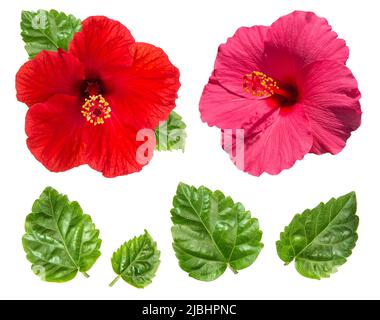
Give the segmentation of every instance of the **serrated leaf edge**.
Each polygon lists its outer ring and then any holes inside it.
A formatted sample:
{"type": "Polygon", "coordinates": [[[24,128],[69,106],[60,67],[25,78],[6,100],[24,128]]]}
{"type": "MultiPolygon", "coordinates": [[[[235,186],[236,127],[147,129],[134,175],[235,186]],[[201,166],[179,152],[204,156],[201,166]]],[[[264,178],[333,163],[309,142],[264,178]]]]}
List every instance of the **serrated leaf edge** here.
{"type": "MultiPolygon", "coordinates": [[[[182,188],[188,187],[194,191],[204,190],[214,196],[219,193],[223,198],[225,200],[230,200],[233,204],[233,206],[241,206],[245,212],[249,212],[250,216],[250,219],[256,221],[259,227],[259,222],[257,218],[252,217],[251,212],[246,210],[244,205],[240,202],[235,202],[231,196],[226,196],[221,190],[217,190],[213,191],[202,184],[198,189],[194,186],[186,184],[187,183],[180,182],[177,187],[177,191],[175,197],[177,197],[179,188],[184,189],[182,188]]],[[[192,208],[196,214],[211,239],[213,244],[219,253],[226,261],[220,261],[226,263],[226,268],[229,268],[235,275],[239,273],[239,271],[234,269],[230,264],[230,260],[235,249],[235,248],[231,251],[230,256],[228,259],[223,255],[211,234],[211,233],[208,229],[204,224],[196,209],[191,205],[192,208]]],[[[192,200],[187,197],[185,192],[181,192],[186,198],[190,205],[192,200]]],[[[264,244],[260,242],[260,252],[264,248],[264,244]]],[[[258,231],[262,235],[263,233],[259,228],[258,231]]],[[[173,247],[175,244],[173,242],[173,247]]],[[[173,201],[174,203],[174,198],[173,201]]]]}
{"type": "MultiPolygon", "coordinates": [[[[33,206],[40,200],[42,195],[46,193],[48,194],[49,201],[52,212],[51,197],[51,193],[54,192],[63,197],[67,203],[68,206],[75,204],[81,208],[82,212],[82,220],[87,216],[90,220],[93,226],[95,231],[99,234],[99,230],[97,229],[90,216],[84,213],[80,205],[77,201],[70,201],[67,195],[62,194],[52,187],[48,186],[50,187],[46,187],[40,195],[39,198],[34,201],[33,206]]],[[[73,264],[75,268],[76,274],[79,272],[86,278],[89,278],[90,276],[86,271],[80,271],[80,266],[76,263],[68,250],[67,245],[58,226],[56,221],[54,220],[55,225],[66,253],[70,259],[73,264]]],[[[25,222],[25,233],[22,239],[22,243],[24,251],[27,252],[28,250],[25,245],[24,238],[27,234],[27,227],[25,222]]],[[[30,260],[27,253],[27,260],[32,264],[31,269],[35,268],[36,266],[33,261],[30,260]]],[[[36,213],[32,212],[26,216],[26,220],[30,216],[36,213]]],[[[101,246],[102,240],[98,238],[99,246],[101,246]]],[[[59,283],[63,281],[61,281],[54,281],[59,283]]],[[[75,278],[75,276],[71,279],[75,278]]]]}
{"type": "MultiPolygon", "coordinates": [[[[120,250],[129,243],[134,241],[137,239],[144,237],[144,241],[141,247],[144,247],[145,243],[145,242],[147,238],[151,240],[154,248],[155,250],[158,254],[160,257],[161,252],[157,249],[157,244],[146,229],[144,229],[144,233],[129,240],[124,242],[113,254],[111,258],[111,263],[113,259],[113,258],[117,253],[120,250]]],[[[137,256],[134,260],[134,261],[130,262],[128,266],[109,284],[109,287],[113,287],[122,277],[125,272],[129,269],[138,258],[137,257],[139,256],[140,252],[137,256]]],[[[160,260],[153,270],[154,275],[156,273],[160,263],[160,260]]],[[[128,282],[131,285],[137,288],[141,289],[144,287],[137,287],[132,284],[128,282]]]]}
{"type": "MultiPolygon", "coordinates": [[[[337,201],[339,198],[348,197],[350,200],[353,195],[356,204],[357,201],[356,196],[356,192],[352,191],[352,192],[346,194],[342,196],[337,198],[333,197],[329,201],[325,202],[320,202],[317,206],[312,209],[308,209],[304,210],[301,214],[296,214],[292,220],[289,224],[285,229],[286,230],[293,221],[297,218],[301,217],[305,214],[312,211],[320,206],[326,206],[330,202],[337,201]]],[[[304,258],[299,258],[300,255],[308,248],[312,245],[316,238],[317,238],[322,234],[333,224],[335,220],[339,217],[340,213],[335,216],[321,232],[313,238],[307,246],[301,250],[298,254],[294,256],[292,260],[283,264],[286,266],[290,265],[291,263],[301,259],[308,261],[311,260],[304,258]]],[[[353,247],[350,251],[350,254],[346,257],[341,257],[346,261],[352,254],[353,249],[356,247],[356,243],[358,239],[358,235],[356,231],[354,235],[355,237],[355,243],[353,247]]],[[[332,274],[338,272],[338,267],[343,264],[338,264],[340,265],[335,266],[335,272],[332,272],[332,274]]],[[[297,269],[300,274],[310,279],[310,276],[304,274],[297,269]]],[[[358,215],[354,212],[353,216],[359,219],[358,215]]],[[[280,237],[285,234],[285,231],[280,233],[280,237]]],[[[281,243],[281,240],[279,240],[275,243],[277,244],[281,243]]],[[[320,280],[320,278],[314,277],[315,280],[320,280]]],[[[293,251],[294,251],[293,245],[292,247],[293,251]]],[[[314,262],[316,261],[311,261],[314,262]]]]}

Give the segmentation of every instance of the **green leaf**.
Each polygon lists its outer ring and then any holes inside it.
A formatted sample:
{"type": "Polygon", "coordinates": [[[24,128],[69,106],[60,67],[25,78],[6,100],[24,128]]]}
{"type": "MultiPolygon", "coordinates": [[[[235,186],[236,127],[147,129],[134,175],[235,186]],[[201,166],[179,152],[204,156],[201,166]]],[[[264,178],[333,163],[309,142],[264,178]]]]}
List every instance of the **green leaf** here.
{"type": "Polygon", "coordinates": [[[31,213],[27,216],[25,224],[25,234],[22,240],[24,249],[27,255],[27,259],[32,263],[32,269],[36,275],[39,275],[41,279],[50,282],[65,282],[74,278],[79,271],[88,278],[87,272],[93,265],[100,255],[101,240],[99,238],[99,233],[89,216],[84,214],[80,206],[77,202],[70,202],[66,196],[59,194],[54,188],[49,187],[44,190],[39,199],[35,201],[31,213]]]}
{"type": "Polygon", "coordinates": [[[256,260],[263,247],[262,240],[262,233],[257,219],[251,218],[250,212],[245,210],[244,206],[239,203],[234,203],[230,197],[225,197],[221,191],[213,192],[203,186],[198,189],[180,182],[173,200],[174,207],[171,211],[173,225],[172,230],[173,246],[181,268],[193,278],[204,281],[213,281],[223,274],[228,266],[234,273],[248,267],[256,260]]]}
{"type": "Polygon", "coordinates": [[[185,147],[187,133],[186,135],[186,125],[183,121],[181,116],[172,110],[167,121],[159,126],[155,131],[157,143],[156,150],[163,151],[182,150],[184,153],[185,147]]]}
{"type": "Polygon", "coordinates": [[[147,231],[145,230],[144,234],[129,241],[124,243],[112,256],[111,261],[114,272],[118,275],[110,284],[110,288],[121,278],[131,285],[137,288],[144,288],[150,284],[151,284],[152,280],[155,275],[160,263],[160,252],[157,248],[157,245],[147,231]]]}
{"type": "Polygon", "coordinates": [[[34,58],[38,53],[44,50],[52,51],[56,51],[60,48],[67,51],[69,43],[70,43],[75,33],[81,30],[81,21],[72,15],[67,15],[64,13],[53,10],[48,11],[42,10],[38,10],[37,12],[27,11],[23,11],[21,17],[21,34],[22,38],[25,43],[25,47],[30,59],[34,58]]]}
{"type": "Polygon", "coordinates": [[[277,243],[277,251],[280,258],[287,264],[291,263],[294,259],[297,271],[303,276],[314,279],[328,278],[333,273],[337,272],[337,267],[343,265],[351,254],[358,238],[357,230],[359,222],[359,218],[356,214],[357,205],[356,200],[356,194],[353,192],[336,199],[332,199],[326,204],[322,203],[312,210],[305,210],[301,215],[297,214],[281,234],[280,239],[277,243]]]}

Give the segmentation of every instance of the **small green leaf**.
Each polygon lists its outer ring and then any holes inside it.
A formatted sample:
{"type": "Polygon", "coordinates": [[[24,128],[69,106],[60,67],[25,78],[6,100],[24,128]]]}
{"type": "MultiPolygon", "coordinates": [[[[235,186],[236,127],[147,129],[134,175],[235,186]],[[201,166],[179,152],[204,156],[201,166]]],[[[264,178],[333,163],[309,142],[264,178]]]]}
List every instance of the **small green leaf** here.
{"type": "Polygon", "coordinates": [[[181,116],[176,113],[177,112],[172,111],[167,121],[160,125],[155,131],[157,144],[156,150],[163,151],[182,150],[184,153],[185,147],[187,133],[186,135],[186,125],[183,121],[181,116]]]}
{"type": "Polygon", "coordinates": [[[131,285],[137,288],[144,288],[150,284],[151,284],[152,280],[155,275],[160,263],[160,252],[157,248],[157,245],[147,231],[145,230],[144,234],[129,241],[124,243],[112,256],[111,261],[114,272],[118,275],[110,284],[110,288],[121,278],[131,285]]]}
{"type": "Polygon", "coordinates": [[[75,33],[81,30],[81,21],[72,15],[67,15],[64,13],[53,10],[48,11],[42,10],[38,10],[37,12],[27,11],[23,11],[21,17],[21,34],[22,38],[25,43],[25,47],[30,59],[34,58],[38,53],[44,50],[52,51],[56,51],[60,48],[67,51],[69,43],[70,43],[75,33]]]}
{"type": "Polygon", "coordinates": [[[171,212],[173,225],[172,230],[173,246],[181,268],[193,278],[204,281],[213,281],[222,275],[228,266],[235,274],[239,270],[249,267],[257,258],[263,247],[261,243],[262,233],[257,219],[251,218],[250,212],[245,210],[244,206],[239,203],[234,203],[230,197],[225,197],[223,193],[219,191],[213,192],[203,186],[198,189],[180,182],[173,200],[173,208],[171,212]]]}
{"type": "Polygon", "coordinates": [[[27,255],[27,259],[32,263],[32,269],[42,280],[50,282],[65,282],[74,278],[79,271],[85,276],[88,277],[87,272],[93,265],[100,255],[101,240],[99,238],[99,233],[89,216],[84,214],[80,206],[77,202],[70,202],[66,196],[59,194],[54,188],[49,187],[44,190],[39,199],[35,201],[31,213],[27,216],[25,224],[25,234],[22,240],[24,249],[27,255]]]}
{"type": "Polygon", "coordinates": [[[358,238],[357,230],[359,222],[359,219],[356,213],[357,206],[355,193],[353,192],[336,199],[332,199],[326,204],[322,203],[312,210],[305,210],[301,215],[297,214],[281,234],[280,239],[277,243],[277,251],[280,258],[288,265],[294,260],[297,271],[303,276],[314,279],[328,278],[332,274],[337,272],[337,268],[345,263],[347,258],[350,256],[358,238]]]}

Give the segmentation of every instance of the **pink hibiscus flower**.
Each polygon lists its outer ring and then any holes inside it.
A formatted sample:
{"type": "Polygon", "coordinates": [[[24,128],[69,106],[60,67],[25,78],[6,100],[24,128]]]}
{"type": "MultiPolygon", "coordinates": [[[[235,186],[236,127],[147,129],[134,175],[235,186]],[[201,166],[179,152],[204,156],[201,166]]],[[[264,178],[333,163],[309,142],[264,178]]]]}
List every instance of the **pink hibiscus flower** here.
{"type": "Polygon", "coordinates": [[[351,72],[345,65],[349,55],[349,50],[344,40],[339,39],[326,20],[318,17],[314,13],[297,11],[281,18],[268,27],[256,26],[250,28],[242,27],[224,44],[220,46],[212,75],[203,92],[200,103],[201,119],[210,126],[215,126],[222,129],[244,129],[244,137],[234,134],[229,138],[233,143],[223,144],[224,149],[232,155],[233,151],[240,153],[238,149],[244,148],[244,160],[241,169],[257,177],[264,172],[275,174],[291,167],[308,153],[321,154],[327,153],[336,154],[343,149],[352,132],[358,128],[361,122],[360,95],[357,82],[351,72]]]}

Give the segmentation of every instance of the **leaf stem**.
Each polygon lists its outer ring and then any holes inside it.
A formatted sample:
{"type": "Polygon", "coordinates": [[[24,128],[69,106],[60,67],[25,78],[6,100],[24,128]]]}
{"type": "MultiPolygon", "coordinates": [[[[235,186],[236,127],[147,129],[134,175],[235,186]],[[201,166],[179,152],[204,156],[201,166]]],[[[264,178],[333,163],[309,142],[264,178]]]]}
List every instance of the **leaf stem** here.
{"type": "Polygon", "coordinates": [[[121,278],[121,275],[118,275],[109,285],[109,287],[113,287],[117,281],[121,278]]]}
{"type": "Polygon", "coordinates": [[[230,264],[229,266],[230,270],[235,274],[238,274],[238,271],[234,269],[230,264]]]}
{"type": "Polygon", "coordinates": [[[84,272],[82,272],[82,274],[85,278],[89,278],[90,277],[88,273],[84,272]]]}

